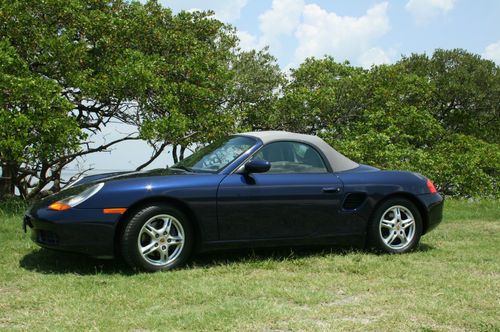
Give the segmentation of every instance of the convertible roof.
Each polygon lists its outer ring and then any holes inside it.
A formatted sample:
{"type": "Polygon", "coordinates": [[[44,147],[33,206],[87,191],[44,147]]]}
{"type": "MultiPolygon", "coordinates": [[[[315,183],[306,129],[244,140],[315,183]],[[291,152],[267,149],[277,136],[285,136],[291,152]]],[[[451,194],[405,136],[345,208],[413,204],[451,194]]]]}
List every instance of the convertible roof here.
{"type": "Polygon", "coordinates": [[[249,136],[260,139],[265,144],[277,141],[295,141],[307,143],[313,146],[317,149],[320,150],[327,159],[334,171],[344,171],[358,167],[360,165],[339,153],[319,137],[311,135],[300,134],[283,131],[261,131],[259,132],[251,132],[241,133],[237,135],[249,136]]]}

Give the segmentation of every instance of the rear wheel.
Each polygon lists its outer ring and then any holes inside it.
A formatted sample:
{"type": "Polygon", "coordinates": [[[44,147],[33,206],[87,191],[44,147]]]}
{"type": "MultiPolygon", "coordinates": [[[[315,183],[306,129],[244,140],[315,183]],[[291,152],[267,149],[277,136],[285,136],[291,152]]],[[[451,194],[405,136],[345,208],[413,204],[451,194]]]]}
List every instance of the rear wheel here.
{"type": "Polygon", "coordinates": [[[130,266],[150,271],[168,270],[176,267],[186,262],[190,255],[194,239],[191,224],[186,215],[177,209],[168,205],[157,205],[145,207],[131,217],[124,230],[121,241],[122,256],[130,266]]]}
{"type": "Polygon", "coordinates": [[[417,208],[411,201],[401,198],[394,198],[388,200],[381,205],[376,211],[370,225],[369,234],[370,245],[375,248],[381,251],[391,253],[403,253],[411,251],[415,249],[419,242],[422,232],[423,225],[421,216],[417,208]]]}

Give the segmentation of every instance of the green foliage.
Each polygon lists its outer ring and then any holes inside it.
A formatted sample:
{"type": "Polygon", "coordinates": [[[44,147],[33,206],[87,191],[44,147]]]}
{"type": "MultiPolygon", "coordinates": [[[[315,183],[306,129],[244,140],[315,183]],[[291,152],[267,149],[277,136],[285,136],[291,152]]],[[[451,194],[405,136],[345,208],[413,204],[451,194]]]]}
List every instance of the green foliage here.
{"type": "Polygon", "coordinates": [[[432,146],[429,152],[429,158],[418,165],[421,171],[427,173],[430,177],[436,181],[444,192],[461,196],[473,196],[478,197],[499,196],[499,182],[500,148],[498,144],[488,143],[474,137],[461,134],[452,134],[446,136],[443,140],[432,146]]]}
{"type": "MultiPolygon", "coordinates": [[[[156,78],[158,82],[154,88],[149,89],[139,103],[143,122],[140,126],[142,137],[187,145],[194,142],[207,142],[221,136],[231,128],[233,122],[229,114],[220,111],[228,96],[228,85],[232,78],[232,74],[229,65],[233,55],[232,50],[236,45],[237,38],[229,27],[210,17],[211,13],[192,13],[182,12],[173,18],[168,26],[157,26],[158,31],[147,32],[158,36],[157,44],[159,59],[156,68],[156,78]]],[[[142,51],[148,51],[149,46],[142,51]]]]}
{"type": "Polygon", "coordinates": [[[179,13],[175,15],[156,1],[149,1],[144,4],[119,0],[82,0],[12,1],[0,0],[0,34],[2,42],[10,46],[9,57],[20,63],[23,72],[2,76],[1,91],[8,91],[10,100],[5,102],[0,119],[4,128],[9,130],[2,142],[3,147],[1,158],[4,174],[12,175],[9,186],[0,186],[0,196],[7,191],[13,194],[15,186],[24,195],[38,195],[43,187],[51,182],[56,185],[50,190],[60,190],[60,173],[63,167],[79,156],[104,150],[126,138],[122,138],[97,147],[85,144],[78,149],[86,134],[98,134],[107,123],[120,121],[136,126],[142,138],[165,145],[171,143],[187,145],[193,142],[207,142],[223,135],[235,127],[233,117],[220,106],[228,103],[233,75],[230,67],[237,41],[233,29],[212,17],[210,12],[179,13]],[[33,112],[28,113],[12,102],[13,98],[22,99],[33,112]],[[29,137],[31,127],[38,129],[30,133],[39,136],[36,141],[29,137]],[[30,190],[29,178],[40,185],[30,190]],[[12,86],[24,86],[16,90],[17,95],[12,95],[12,86]]]}
{"type": "Polygon", "coordinates": [[[10,217],[14,216],[17,218],[25,212],[28,207],[27,202],[18,197],[14,197],[10,196],[12,197],[7,197],[0,201],[0,218],[10,217]]]}
{"type": "Polygon", "coordinates": [[[34,160],[44,161],[78,149],[80,140],[83,136],[75,120],[67,116],[73,107],[66,99],[61,96],[61,90],[57,83],[49,79],[35,75],[30,72],[26,63],[18,57],[14,48],[6,40],[0,40],[0,115],[0,161],[14,163],[18,165],[34,160]]]}
{"type": "Polygon", "coordinates": [[[292,70],[290,83],[284,88],[284,97],[279,101],[280,107],[282,128],[290,131],[314,134],[321,132],[325,129],[343,126],[362,111],[361,103],[363,99],[364,73],[363,69],[351,66],[347,63],[337,63],[330,56],[323,59],[308,59],[296,69],[292,70]]]}
{"type": "MultiPolygon", "coordinates": [[[[498,128],[494,128],[499,104],[493,105],[495,87],[488,85],[496,79],[497,69],[492,63],[460,51],[445,52],[438,50],[433,58],[442,58],[444,53],[449,57],[462,59],[453,70],[464,77],[469,70],[474,76],[478,71],[485,75],[477,79],[474,87],[470,87],[470,79],[462,85],[458,78],[453,86],[454,91],[446,90],[456,96],[455,100],[469,89],[474,90],[483,85],[481,114],[461,110],[459,115],[450,109],[448,116],[443,118],[443,105],[450,104],[450,95],[441,95],[440,90],[447,74],[441,73],[436,82],[434,76],[424,75],[418,70],[427,57],[413,56],[414,70],[408,70],[410,59],[394,65],[376,66],[367,71],[344,64],[335,63],[332,58],[308,59],[297,69],[293,71],[291,81],[285,89],[285,94],[281,100],[281,117],[289,130],[318,134],[345,155],[356,161],[386,169],[400,169],[418,172],[431,178],[436,184],[440,191],[448,195],[467,196],[500,196],[499,185],[500,146],[493,135],[498,135],[498,128]],[[481,127],[476,117],[493,119],[481,127]],[[489,74],[484,73],[483,67],[488,68],[489,74]],[[463,57],[472,59],[465,61],[463,57]]],[[[462,98],[461,105],[471,96],[462,98]]]]}
{"type": "Polygon", "coordinates": [[[357,161],[381,167],[416,171],[432,178],[445,194],[464,196],[499,196],[498,177],[500,142],[500,68],[493,62],[462,50],[436,50],[432,56],[413,54],[392,65],[375,66],[368,70],[337,62],[331,57],[307,59],[287,77],[267,50],[241,52],[234,28],[215,19],[212,12],[182,12],[175,14],[155,1],[93,0],[0,0],[0,159],[3,176],[0,180],[0,197],[18,190],[23,197],[43,195],[42,189],[52,183],[51,192],[61,189],[61,170],[76,157],[103,150],[126,139],[144,139],[154,146],[153,161],[169,145],[180,146],[180,160],[187,146],[212,141],[231,132],[251,130],[278,129],[320,135],[346,155],[357,161]],[[135,125],[139,135],[119,139],[97,147],[84,144],[90,134],[97,135],[108,123],[117,121],[135,125]]]}
{"type": "Polygon", "coordinates": [[[430,92],[428,86],[424,80],[415,75],[406,75],[402,73],[394,66],[380,66],[374,68],[365,74],[365,87],[364,100],[358,99],[360,109],[364,109],[361,114],[344,126],[323,134],[328,140],[342,152],[359,162],[369,164],[383,168],[412,169],[411,165],[418,165],[425,157],[425,152],[428,146],[439,140],[444,133],[438,122],[427,110],[426,100],[430,92]]]}
{"type": "Polygon", "coordinates": [[[470,53],[460,49],[450,50],[437,49],[430,58],[425,55],[412,54],[409,58],[404,57],[399,63],[404,71],[417,74],[427,80],[432,87],[432,94],[429,99],[429,109],[432,113],[441,123],[446,130],[473,136],[489,142],[500,143],[500,91],[500,74],[499,67],[493,62],[482,58],[478,55],[470,53]]]}
{"type": "Polygon", "coordinates": [[[227,109],[234,114],[235,119],[240,130],[244,131],[251,130],[263,130],[277,128],[280,124],[279,110],[277,104],[282,88],[285,83],[285,78],[277,63],[275,58],[267,52],[267,48],[259,51],[255,51],[241,52],[237,54],[232,62],[231,69],[234,75],[231,84],[230,99],[227,109]]]}

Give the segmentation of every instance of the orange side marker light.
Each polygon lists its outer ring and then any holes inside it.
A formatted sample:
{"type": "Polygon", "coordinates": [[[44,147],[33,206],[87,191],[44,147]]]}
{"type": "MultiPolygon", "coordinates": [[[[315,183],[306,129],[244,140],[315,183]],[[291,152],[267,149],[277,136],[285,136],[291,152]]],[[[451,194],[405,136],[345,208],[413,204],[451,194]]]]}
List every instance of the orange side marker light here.
{"type": "Polygon", "coordinates": [[[125,213],[127,209],[125,208],[104,208],[103,211],[104,214],[121,214],[125,213]]]}

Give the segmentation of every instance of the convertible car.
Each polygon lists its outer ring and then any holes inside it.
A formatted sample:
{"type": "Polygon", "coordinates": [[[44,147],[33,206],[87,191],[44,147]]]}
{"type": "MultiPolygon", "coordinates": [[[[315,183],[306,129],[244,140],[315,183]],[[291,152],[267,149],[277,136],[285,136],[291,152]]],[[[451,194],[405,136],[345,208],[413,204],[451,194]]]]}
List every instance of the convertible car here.
{"type": "Polygon", "coordinates": [[[313,244],[363,246],[387,253],[404,253],[414,249],[422,236],[439,224],[442,219],[443,200],[430,180],[419,174],[410,172],[382,170],[355,162],[342,155],[318,137],[279,131],[238,133],[217,141],[201,149],[170,168],[139,172],[102,174],[85,177],[61,192],[38,201],[27,212],[23,221],[23,229],[31,228],[31,239],[42,247],[81,253],[103,258],[110,258],[121,255],[131,266],[150,271],[167,270],[185,263],[193,252],[235,247],[286,246],[313,244]]]}

